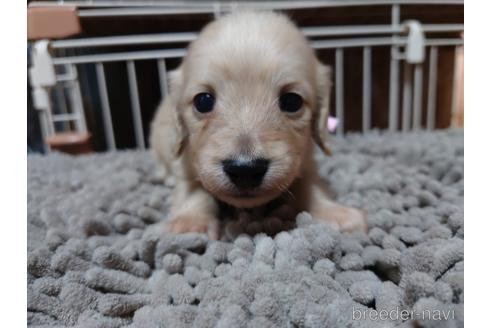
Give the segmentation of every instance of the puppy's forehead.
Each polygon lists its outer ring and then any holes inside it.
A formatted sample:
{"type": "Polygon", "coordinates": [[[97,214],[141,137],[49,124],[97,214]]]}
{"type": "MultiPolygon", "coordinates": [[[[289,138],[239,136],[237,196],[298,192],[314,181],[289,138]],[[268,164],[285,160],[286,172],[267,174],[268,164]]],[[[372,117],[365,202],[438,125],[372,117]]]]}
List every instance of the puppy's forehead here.
{"type": "Polygon", "coordinates": [[[198,38],[190,47],[185,63],[190,74],[211,78],[215,75],[223,79],[237,80],[262,79],[274,82],[308,78],[313,76],[316,60],[313,51],[304,37],[300,32],[286,17],[273,13],[246,12],[231,15],[214,22],[205,28],[198,38]]]}

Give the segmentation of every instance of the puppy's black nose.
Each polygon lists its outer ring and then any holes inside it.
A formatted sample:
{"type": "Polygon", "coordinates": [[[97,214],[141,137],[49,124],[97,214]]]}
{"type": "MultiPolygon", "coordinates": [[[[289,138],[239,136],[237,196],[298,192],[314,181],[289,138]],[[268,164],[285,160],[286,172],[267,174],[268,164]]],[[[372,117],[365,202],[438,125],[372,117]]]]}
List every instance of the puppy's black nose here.
{"type": "Polygon", "coordinates": [[[256,159],[230,159],[222,161],[223,170],[227,175],[233,184],[240,189],[251,189],[257,187],[262,183],[264,175],[266,174],[269,165],[269,161],[262,158],[256,159]]]}

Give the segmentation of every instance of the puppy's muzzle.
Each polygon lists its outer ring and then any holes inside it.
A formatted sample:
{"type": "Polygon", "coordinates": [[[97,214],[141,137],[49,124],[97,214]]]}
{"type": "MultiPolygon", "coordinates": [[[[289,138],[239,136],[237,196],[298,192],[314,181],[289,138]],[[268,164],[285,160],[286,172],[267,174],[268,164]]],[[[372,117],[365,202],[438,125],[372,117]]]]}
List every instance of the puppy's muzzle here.
{"type": "Polygon", "coordinates": [[[269,166],[269,161],[263,158],[249,159],[240,158],[238,159],[229,159],[222,161],[222,167],[229,179],[237,188],[243,190],[252,189],[260,186],[267,171],[269,166]]]}

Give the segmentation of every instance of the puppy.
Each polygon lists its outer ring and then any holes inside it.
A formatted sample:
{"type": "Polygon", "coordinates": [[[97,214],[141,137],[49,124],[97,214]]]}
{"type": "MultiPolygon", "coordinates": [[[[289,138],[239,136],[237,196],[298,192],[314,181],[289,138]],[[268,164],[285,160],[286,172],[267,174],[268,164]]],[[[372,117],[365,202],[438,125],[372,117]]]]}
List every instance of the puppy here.
{"type": "Polygon", "coordinates": [[[313,158],[315,143],[329,155],[327,123],[330,91],[330,70],[319,62],[305,37],[288,18],[278,13],[245,11],[231,14],[208,24],[189,48],[186,56],[178,69],[170,73],[170,92],[158,110],[151,127],[151,145],[166,177],[174,180],[169,230],[175,233],[198,232],[207,234],[217,240],[220,232],[219,224],[220,204],[224,203],[237,208],[254,208],[264,206],[277,199],[284,199],[296,212],[307,211],[315,218],[326,222],[344,231],[366,230],[366,220],[361,211],[339,205],[331,200],[317,175],[317,168],[313,158]]]}

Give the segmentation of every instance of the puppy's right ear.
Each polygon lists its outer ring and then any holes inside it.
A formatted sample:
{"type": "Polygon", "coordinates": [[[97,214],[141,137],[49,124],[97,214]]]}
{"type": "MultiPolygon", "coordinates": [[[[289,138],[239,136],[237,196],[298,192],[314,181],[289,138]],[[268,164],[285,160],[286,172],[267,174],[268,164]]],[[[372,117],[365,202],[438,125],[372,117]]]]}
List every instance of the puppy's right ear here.
{"type": "Polygon", "coordinates": [[[317,104],[313,119],[312,120],[312,134],[315,141],[325,154],[330,155],[331,151],[329,145],[329,133],[327,124],[329,115],[329,108],[331,89],[331,68],[318,62],[317,67],[316,78],[317,104]]]}
{"type": "Polygon", "coordinates": [[[179,101],[182,88],[183,84],[183,75],[181,66],[174,70],[169,73],[169,92],[167,96],[166,103],[168,100],[171,107],[171,115],[173,115],[174,120],[176,124],[174,125],[175,137],[174,141],[175,141],[173,149],[176,156],[179,157],[182,153],[186,145],[188,138],[188,132],[180,110],[179,109],[179,101]]]}

